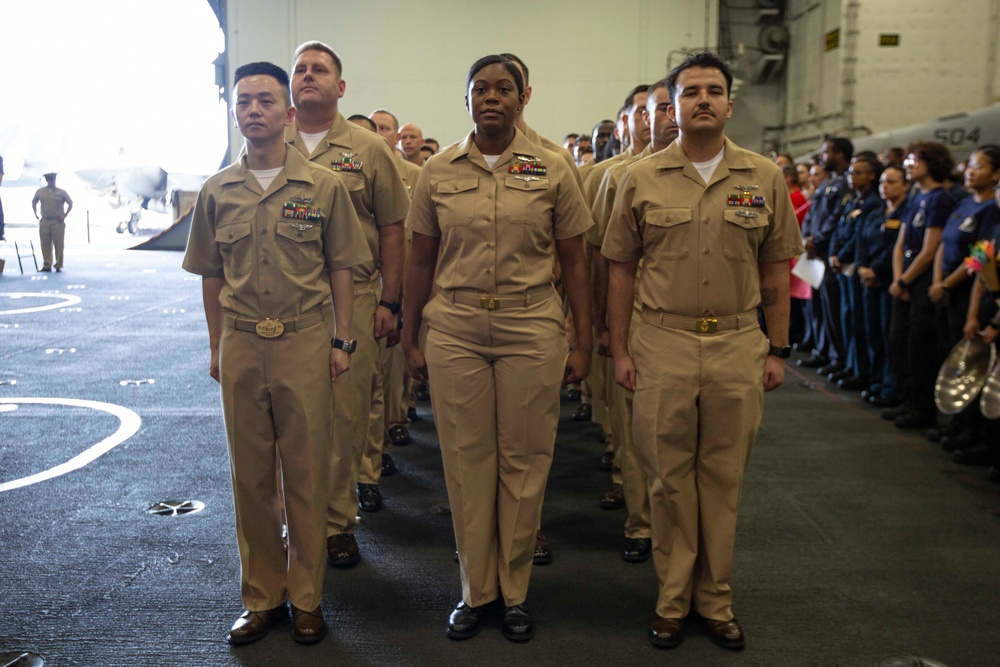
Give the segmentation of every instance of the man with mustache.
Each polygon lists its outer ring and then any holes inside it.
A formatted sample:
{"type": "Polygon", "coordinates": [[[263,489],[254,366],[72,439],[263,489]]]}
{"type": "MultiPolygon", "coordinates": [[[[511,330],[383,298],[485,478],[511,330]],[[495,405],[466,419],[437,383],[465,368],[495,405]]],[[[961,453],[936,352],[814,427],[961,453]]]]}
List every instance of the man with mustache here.
{"type": "Polygon", "coordinates": [[[788,260],[802,252],[801,238],[780,169],[766,158],[740,148],[726,138],[723,130],[732,112],[730,68],[711,52],[690,55],[668,75],[669,117],[679,125],[679,137],[665,150],[625,168],[601,251],[610,261],[608,316],[616,382],[634,393],[632,430],[638,456],[648,476],[652,523],[653,557],[660,584],[656,611],[649,629],[649,641],[658,648],[675,648],[683,639],[686,619],[692,611],[705,620],[710,640],[728,649],[743,649],[744,633],[733,615],[730,577],[742,477],[762,414],[764,393],[782,384],[788,354],[789,281],[788,260]],[[644,271],[639,285],[640,317],[631,331],[636,271],[641,260],[644,271]],[[762,305],[771,341],[759,330],[757,306],[762,305]]]}

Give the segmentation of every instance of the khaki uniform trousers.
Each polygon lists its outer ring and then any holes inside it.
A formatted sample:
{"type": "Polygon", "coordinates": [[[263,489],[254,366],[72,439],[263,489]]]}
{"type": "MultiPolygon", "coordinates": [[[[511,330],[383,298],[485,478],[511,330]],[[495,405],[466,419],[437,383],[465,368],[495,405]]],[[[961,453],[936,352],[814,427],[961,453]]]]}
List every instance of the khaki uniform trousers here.
{"type": "Polygon", "coordinates": [[[64,254],[65,222],[42,218],[39,225],[39,233],[41,249],[43,260],[43,268],[62,268],[63,264],[64,254]],[[53,265],[53,249],[54,248],[55,262],[53,265]]]}
{"type": "MultiPolygon", "coordinates": [[[[374,338],[374,317],[379,297],[377,283],[379,277],[377,273],[371,282],[355,282],[352,331],[358,345],[351,357],[351,368],[344,381],[335,383],[333,398],[334,428],[327,523],[327,536],[345,533],[353,534],[357,523],[358,502],[357,483],[375,483],[364,480],[362,462],[368,449],[373,399],[377,392],[381,404],[381,371],[379,342],[374,338]]],[[[378,443],[381,447],[381,432],[378,443]]],[[[379,471],[381,463],[379,454],[379,471]]]]}
{"type": "Polygon", "coordinates": [[[321,323],[271,339],[260,338],[256,333],[224,327],[220,342],[221,395],[230,457],[238,543],[241,565],[241,590],[243,605],[251,611],[266,611],[284,603],[286,598],[297,607],[309,610],[321,605],[323,593],[323,579],[326,567],[325,524],[332,425],[329,359],[330,343],[326,328],[321,323]],[[281,537],[283,523],[287,525],[289,547],[286,555],[281,537]]]}
{"type": "Polygon", "coordinates": [[[656,613],[662,618],[684,618],[692,607],[705,618],[723,621],[733,619],[730,577],[736,530],[737,511],[743,475],[762,415],[763,403],[763,370],[768,344],[755,319],[744,328],[704,335],[651,323],[643,312],[642,319],[633,329],[630,346],[637,370],[637,386],[634,397],[633,430],[637,452],[649,478],[654,562],[660,584],[656,613]]]}
{"type": "MultiPolygon", "coordinates": [[[[633,392],[627,390],[616,383],[614,379],[613,364],[609,364],[606,381],[608,401],[609,423],[616,448],[615,462],[623,488],[627,513],[624,529],[624,537],[633,539],[651,537],[651,527],[650,507],[647,477],[636,450],[632,432],[633,404],[633,392]]],[[[639,310],[633,311],[632,328],[639,319],[639,310]]]]}
{"type": "MultiPolygon", "coordinates": [[[[605,441],[605,452],[608,453],[616,450],[617,445],[613,441],[608,414],[606,379],[610,363],[610,359],[597,354],[595,346],[591,361],[590,374],[582,381],[582,403],[589,403],[592,407],[592,413],[591,422],[599,424],[605,441]]],[[[620,470],[617,463],[613,463],[612,475],[614,483],[621,483],[620,470]]]]}
{"type": "Polygon", "coordinates": [[[424,316],[428,326],[425,354],[428,366],[433,413],[438,433],[459,558],[464,602],[472,607],[489,603],[502,594],[506,607],[523,603],[527,597],[537,530],[552,458],[559,414],[559,393],[567,356],[560,299],[552,297],[531,305],[489,310],[450,301],[440,294],[425,307],[424,316]]]}
{"type": "Polygon", "coordinates": [[[411,385],[407,380],[412,378],[407,371],[405,357],[400,343],[390,348],[383,347],[382,358],[383,380],[384,414],[382,426],[382,454],[391,454],[392,444],[389,435],[389,429],[396,425],[408,426],[408,419],[409,397],[411,385]]]}

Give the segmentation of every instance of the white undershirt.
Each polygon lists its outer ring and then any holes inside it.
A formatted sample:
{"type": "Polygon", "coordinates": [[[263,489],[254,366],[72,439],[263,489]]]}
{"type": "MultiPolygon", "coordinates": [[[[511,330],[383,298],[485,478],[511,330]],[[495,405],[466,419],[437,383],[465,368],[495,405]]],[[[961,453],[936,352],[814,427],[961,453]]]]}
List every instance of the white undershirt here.
{"type": "Polygon", "coordinates": [[[261,186],[265,193],[276,177],[281,173],[285,166],[280,166],[276,168],[263,170],[257,170],[251,169],[250,171],[261,186]]]}
{"type": "Polygon", "coordinates": [[[721,162],[724,156],[725,147],[723,147],[715,157],[705,162],[692,162],[693,166],[697,169],[703,180],[707,184],[713,175],[717,167],[721,162]]]}
{"type": "Polygon", "coordinates": [[[328,131],[325,131],[313,134],[305,133],[300,130],[299,133],[303,140],[308,150],[309,154],[311,154],[322,139],[328,135],[328,131]]]}
{"type": "Polygon", "coordinates": [[[483,157],[486,162],[491,170],[492,170],[499,159],[502,155],[483,155],[483,157]]]}

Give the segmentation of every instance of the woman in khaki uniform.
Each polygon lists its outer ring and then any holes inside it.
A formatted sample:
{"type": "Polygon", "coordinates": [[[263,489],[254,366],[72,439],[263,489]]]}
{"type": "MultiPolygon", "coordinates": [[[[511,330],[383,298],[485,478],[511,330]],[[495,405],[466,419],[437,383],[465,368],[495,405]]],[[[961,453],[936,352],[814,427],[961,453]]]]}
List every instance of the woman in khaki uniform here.
{"type": "Polygon", "coordinates": [[[475,124],[472,134],[428,160],[415,190],[407,222],[414,235],[405,284],[403,345],[412,377],[430,384],[461,568],[463,599],[449,617],[447,636],[462,640],[477,634],[485,605],[503,596],[503,635],[513,641],[528,641],[534,634],[533,619],[525,607],[537,527],[554,446],[558,417],[560,384],[580,380],[587,374],[592,346],[590,305],[582,234],[593,223],[569,167],[554,153],[529,142],[513,123],[524,98],[523,80],[516,66],[501,56],[486,56],[472,66],[467,81],[466,103],[475,124]],[[559,259],[577,330],[577,345],[567,356],[561,305],[553,287],[553,245],[559,259]],[[424,350],[419,349],[418,334],[424,319],[429,327],[424,350]],[[439,292],[428,303],[432,282],[439,292]]]}

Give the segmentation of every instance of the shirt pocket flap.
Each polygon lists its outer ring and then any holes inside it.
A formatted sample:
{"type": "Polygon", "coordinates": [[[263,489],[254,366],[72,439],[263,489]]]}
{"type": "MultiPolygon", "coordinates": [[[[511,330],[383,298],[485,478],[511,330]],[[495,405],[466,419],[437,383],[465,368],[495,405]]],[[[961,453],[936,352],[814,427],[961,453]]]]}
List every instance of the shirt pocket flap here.
{"type": "Polygon", "coordinates": [[[659,227],[671,227],[692,221],[692,210],[689,208],[674,208],[660,207],[658,208],[651,208],[646,211],[645,219],[647,223],[659,227]]]}
{"type": "Polygon", "coordinates": [[[726,221],[736,225],[745,229],[751,229],[768,226],[768,220],[764,211],[760,211],[749,208],[725,209],[724,216],[726,221]]]}
{"type": "Polygon", "coordinates": [[[508,174],[505,178],[505,187],[526,191],[542,190],[546,190],[550,187],[549,179],[546,177],[520,176],[508,174]]]}
{"type": "Polygon", "coordinates": [[[297,243],[304,243],[321,239],[322,235],[322,227],[317,224],[300,223],[296,222],[288,223],[279,223],[276,227],[276,234],[297,243]]]}
{"type": "Polygon", "coordinates": [[[244,222],[236,222],[216,228],[215,239],[217,243],[231,244],[245,238],[252,233],[251,222],[248,221],[244,222]]]}
{"type": "Polygon", "coordinates": [[[365,189],[365,181],[364,174],[359,172],[346,172],[342,171],[337,172],[348,191],[354,192],[365,189]]]}
{"type": "Polygon", "coordinates": [[[440,194],[449,194],[466,192],[478,189],[478,178],[458,178],[440,181],[437,186],[437,192],[440,194]]]}

